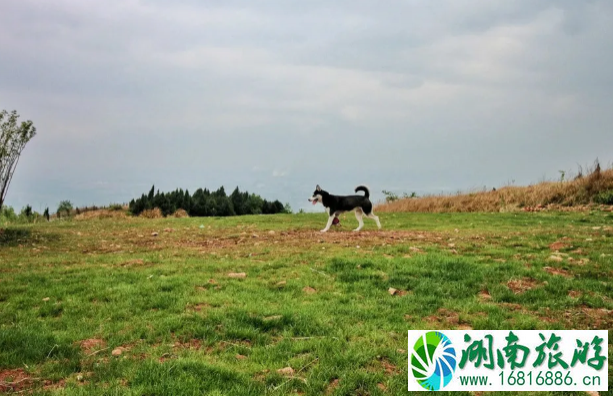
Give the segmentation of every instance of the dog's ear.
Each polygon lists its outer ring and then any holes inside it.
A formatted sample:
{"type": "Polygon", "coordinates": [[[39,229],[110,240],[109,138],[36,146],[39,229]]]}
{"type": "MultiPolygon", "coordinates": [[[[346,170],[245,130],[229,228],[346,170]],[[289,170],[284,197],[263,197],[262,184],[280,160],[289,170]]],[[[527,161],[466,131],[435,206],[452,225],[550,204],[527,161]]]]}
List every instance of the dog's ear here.
{"type": "Polygon", "coordinates": [[[316,191],[321,191],[321,188],[318,184],[316,187],[316,191]]]}

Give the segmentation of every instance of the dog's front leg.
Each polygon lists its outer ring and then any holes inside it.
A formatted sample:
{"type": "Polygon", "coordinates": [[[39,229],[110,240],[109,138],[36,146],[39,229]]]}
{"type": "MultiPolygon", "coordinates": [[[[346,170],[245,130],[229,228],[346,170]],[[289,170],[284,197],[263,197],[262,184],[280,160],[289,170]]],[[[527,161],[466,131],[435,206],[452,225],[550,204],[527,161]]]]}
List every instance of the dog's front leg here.
{"type": "Polygon", "coordinates": [[[327,232],[331,226],[333,222],[335,216],[334,215],[330,215],[327,224],[325,228],[321,230],[322,233],[327,232]]]}

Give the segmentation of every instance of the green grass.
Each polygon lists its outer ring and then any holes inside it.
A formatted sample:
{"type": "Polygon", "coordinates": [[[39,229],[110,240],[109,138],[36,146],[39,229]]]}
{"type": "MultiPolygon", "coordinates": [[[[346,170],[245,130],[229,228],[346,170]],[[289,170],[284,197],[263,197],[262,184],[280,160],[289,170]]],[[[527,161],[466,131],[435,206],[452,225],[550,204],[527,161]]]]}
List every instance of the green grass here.
{"type": "Polygon", "coordinates": [[[0,385],[15,382],[6,370],[17,370],[25,379],[11,389],[39,394],[96,395],[108,394],[317,395],[394,395],[407,393],[407,329],[613,329],[613,214],[597,211],[586,213],[428,214],[380,214],[384,229],[378,232],[369,220],[361,233],[350,232],[357,222],[351,213],[341,220],[342,225],[323,235],[317,232],[325,223],[325,215],[287,215],[216,218],[61,221],[44,224],[9,226],[0,232],[0,374],[0,385]],[[562,261],[551,260],[553,242],[562,242],[557,248],[562,261]],[[293,367],[293,377],[276,372],[284,367],[293,367]],[[227,273],[246,273],[246,278],[229,278],[227,273]],[[82,346],[82,340],[100,340],[92,346],[82,346]],[[389,295],[388,288],[400,289],[402,295],[389,295]],[[120,357],[110,354],[115,348],[124,348],[120,357]],[[518,291],[514,285],[521,281],[529,286],[518,291]]]}

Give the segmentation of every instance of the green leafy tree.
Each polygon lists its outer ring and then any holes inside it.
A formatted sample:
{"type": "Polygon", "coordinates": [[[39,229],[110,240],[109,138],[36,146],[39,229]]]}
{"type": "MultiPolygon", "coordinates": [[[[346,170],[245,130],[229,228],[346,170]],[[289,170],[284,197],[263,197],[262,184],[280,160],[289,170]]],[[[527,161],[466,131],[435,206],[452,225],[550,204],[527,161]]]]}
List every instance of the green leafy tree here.
{"type": "Polygon", "coordinates": [[[61,201],[58,207],[57,212],[58,218],[62,216],[60,214],[65,213],[68,217],[73,208],[73,206],[71,202],[67,200],[63,200],[65,201],[61,201]]]}
{"type": "Polygon", "coordinates": [[[5,199],[13,176],[21,154],[26,145],[36,134],[36,129],[30,120],[18,123],[19,116],[15,110],[10,113],[3,109],[0,113],[0,207],[1,209],[5,199]]]}

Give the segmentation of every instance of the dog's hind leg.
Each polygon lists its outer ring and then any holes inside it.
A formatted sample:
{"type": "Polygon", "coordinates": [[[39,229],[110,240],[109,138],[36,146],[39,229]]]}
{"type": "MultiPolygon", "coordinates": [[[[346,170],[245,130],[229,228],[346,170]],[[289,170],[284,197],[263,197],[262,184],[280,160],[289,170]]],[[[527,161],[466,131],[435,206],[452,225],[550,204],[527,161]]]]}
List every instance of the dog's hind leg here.
{"type": "Polygon", "coordinates": [[[325,228],[321,230],[322,233],[327,232],[330,228],[332,224],[335,217],[336,216],[332,215],[330,216],[329,216],[327,224],[325,228]]]}
{"type": "Polygon", "coordinates": [[[363,221],[363,211],[360,209],[356,209],[355,214],[357,221],[358,219],[359,224],[357,228],[352,231],[354,231],[356,232],[361,230],[364,224],[363,221]]]}
{"type": "Polygon", "coordinates": [[[372,212],[368,214],[367,217],[374,220],[376,223],[379,229],[381,229],[381,225],[378,216],[374,215],[375,214],[371,211],[372,212]]]}

